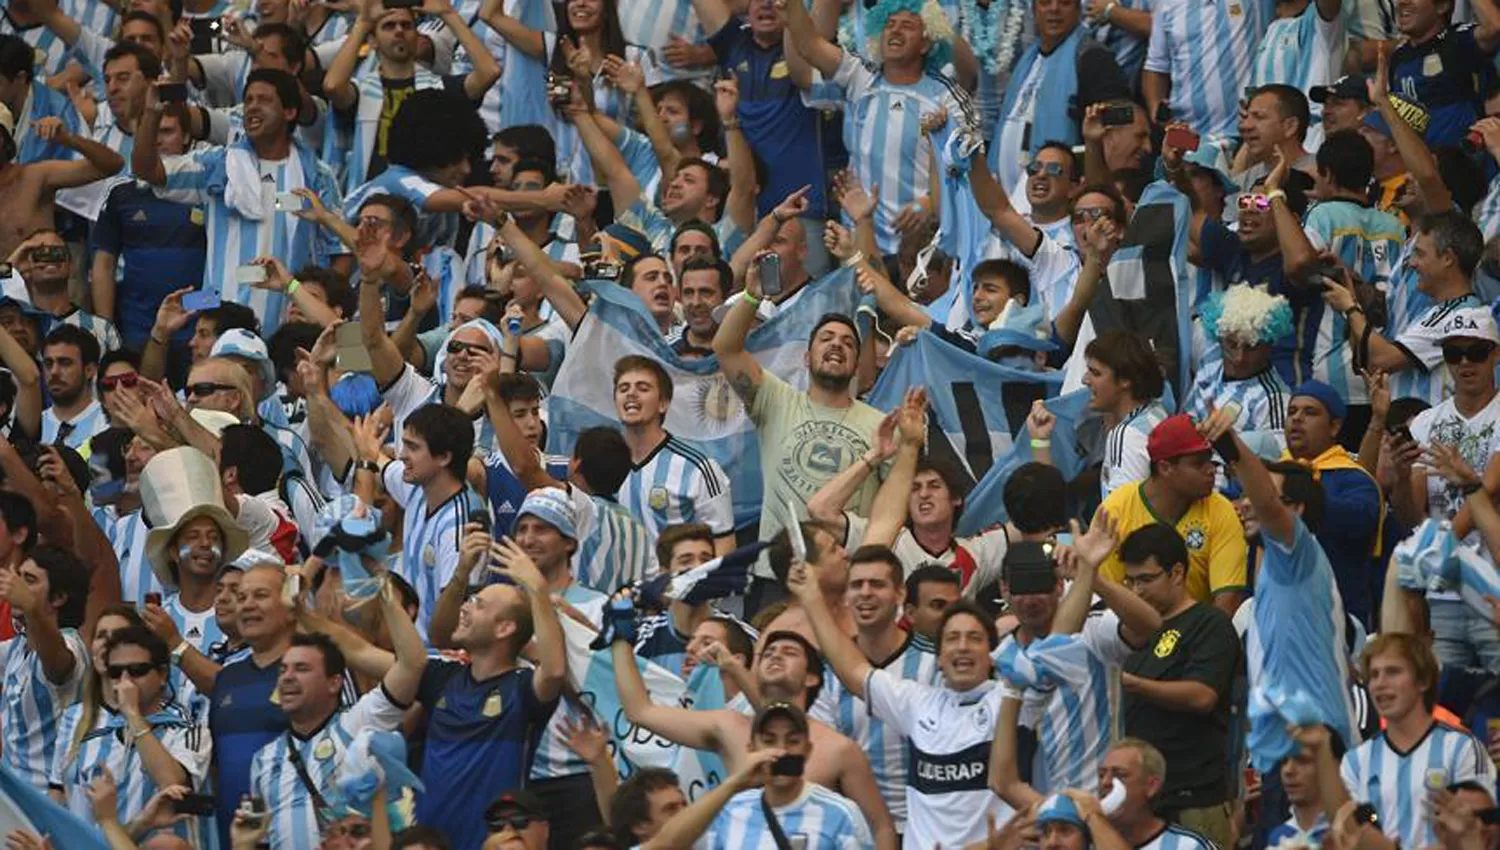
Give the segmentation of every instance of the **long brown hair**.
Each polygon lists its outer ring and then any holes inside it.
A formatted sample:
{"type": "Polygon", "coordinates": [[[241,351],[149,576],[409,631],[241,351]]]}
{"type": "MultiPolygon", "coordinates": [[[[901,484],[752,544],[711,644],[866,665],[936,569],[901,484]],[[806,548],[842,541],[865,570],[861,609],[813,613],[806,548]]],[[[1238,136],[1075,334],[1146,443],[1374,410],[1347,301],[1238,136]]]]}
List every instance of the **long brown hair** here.
{"type": "MultiPolygon", "coordinates": [[[[81,716],[64,763],[70,762],[77,757],[82,741],[93,729],[104,701],[104,684],[94,665],[92,646],[88,646],[81,698],[81,716]]],[[[135,606],[128,603],[116,603],[103,610],[95,622],[110,616],[118,616],[128,621],[131,626],[146,627],[135,606]]]]}

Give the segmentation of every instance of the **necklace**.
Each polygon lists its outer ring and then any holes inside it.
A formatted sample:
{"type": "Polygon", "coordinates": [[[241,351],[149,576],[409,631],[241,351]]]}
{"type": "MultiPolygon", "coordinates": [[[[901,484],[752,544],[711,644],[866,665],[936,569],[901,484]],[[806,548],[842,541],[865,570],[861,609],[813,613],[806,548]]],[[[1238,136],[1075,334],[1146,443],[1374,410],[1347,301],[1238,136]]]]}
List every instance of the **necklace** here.
{"type": "Polygon", "coordinates": [[[976,0],[960,0],[960,29],[987,74],[995,76],[1012,68],[1024,24],[1024,9],[1020,3],[1009,0],[993,0],[981,11],[976,0]]]}

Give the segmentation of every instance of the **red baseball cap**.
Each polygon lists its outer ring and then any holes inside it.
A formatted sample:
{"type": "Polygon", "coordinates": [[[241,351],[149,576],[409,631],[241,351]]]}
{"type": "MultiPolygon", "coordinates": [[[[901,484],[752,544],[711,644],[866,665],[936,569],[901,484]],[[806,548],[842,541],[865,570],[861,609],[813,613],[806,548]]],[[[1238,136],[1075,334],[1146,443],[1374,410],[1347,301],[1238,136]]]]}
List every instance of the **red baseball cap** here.
{"type": "Polygon", "coordinates": [[[1190,418],[1187,414],[1176,414],[1165,419],[1154,428],[1148,437],[1147,449],[1150,461],[1154,462],[1175,459],[1179,457],[1212,451],[1212,446],[1203,438],[1190,418]]]}

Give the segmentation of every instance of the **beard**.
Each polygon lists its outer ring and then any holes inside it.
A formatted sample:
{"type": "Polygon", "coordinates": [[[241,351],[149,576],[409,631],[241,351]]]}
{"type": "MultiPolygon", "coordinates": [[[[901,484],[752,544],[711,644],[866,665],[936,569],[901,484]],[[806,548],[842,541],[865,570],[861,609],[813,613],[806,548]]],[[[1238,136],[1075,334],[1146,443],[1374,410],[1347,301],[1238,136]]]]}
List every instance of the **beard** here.
{"type": "Polygon", "coordinates": [[[847,391],[853,381],[854,375],[853,371],[846,375],[837,374],[814,368],[810,373],[811,382],[822,389],[835,392],[847,391]]]}

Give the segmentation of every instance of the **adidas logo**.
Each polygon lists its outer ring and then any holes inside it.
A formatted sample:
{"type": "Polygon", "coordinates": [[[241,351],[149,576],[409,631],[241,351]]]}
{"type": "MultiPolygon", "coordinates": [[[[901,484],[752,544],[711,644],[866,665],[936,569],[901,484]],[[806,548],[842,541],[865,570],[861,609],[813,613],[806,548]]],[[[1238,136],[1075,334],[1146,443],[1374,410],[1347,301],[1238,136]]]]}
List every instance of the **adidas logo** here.
{"type": "Polygon", "coordinates": [[[513,513],[517,510],[508,500],[504,500],[498,507],[496,513],[513,513]]]}
{"type": "Polygon", "coordinates": [[[187,636],[189,638],[201,638],[201,630],[197,627],[193,627],[188,631],[187,636]]]}
{"type": "Polygon", "coordinates": [[[134,222],[144,222],[148,220],[147,214],[142,210],[137,210],[131,220],[134,222]]]}

